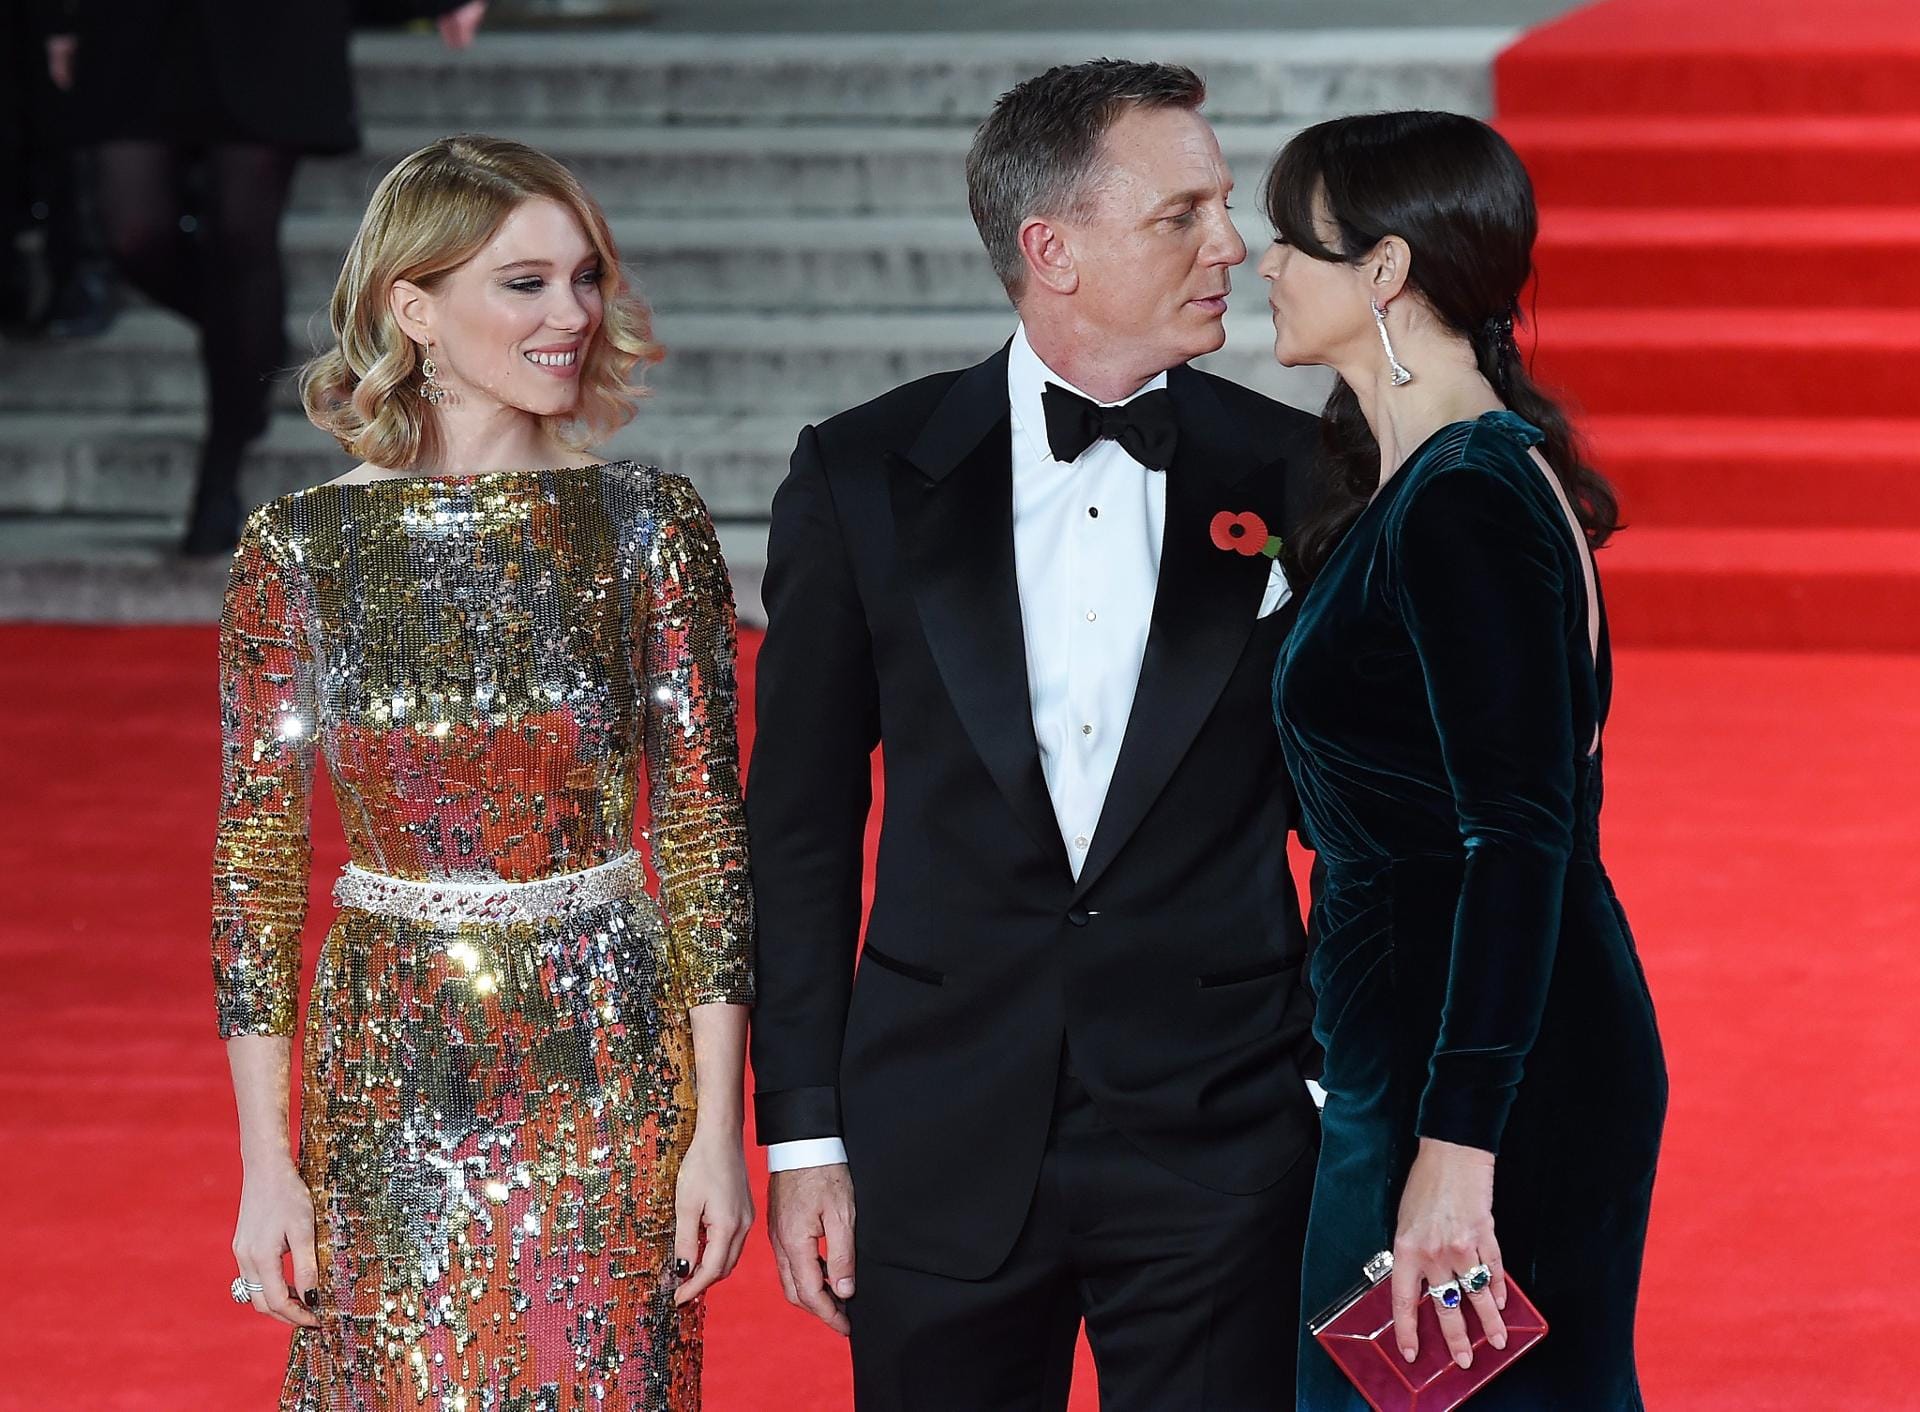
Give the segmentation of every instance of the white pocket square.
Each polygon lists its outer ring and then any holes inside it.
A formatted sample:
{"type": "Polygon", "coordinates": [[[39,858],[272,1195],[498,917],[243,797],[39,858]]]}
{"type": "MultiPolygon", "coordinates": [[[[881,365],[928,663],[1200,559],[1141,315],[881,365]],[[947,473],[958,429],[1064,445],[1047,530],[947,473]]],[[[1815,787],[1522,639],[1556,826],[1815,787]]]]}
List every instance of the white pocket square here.
{"type": "Polygon", "coordinates": [[[1292,596],[1292,589],[1281,564],[1276,559],[1271,566],[1269,577],[1257,617],[1264,618],[1270,615],[1286,604],[1292,596]]]}

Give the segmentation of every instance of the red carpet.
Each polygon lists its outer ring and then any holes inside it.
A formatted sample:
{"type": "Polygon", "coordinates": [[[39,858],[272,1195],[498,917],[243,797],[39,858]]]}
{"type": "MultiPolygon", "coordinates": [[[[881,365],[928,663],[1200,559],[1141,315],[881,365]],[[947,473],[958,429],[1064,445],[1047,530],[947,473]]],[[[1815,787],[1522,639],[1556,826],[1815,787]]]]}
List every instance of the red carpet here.
{"type": "MultiPolygon", "coordinates": [[[[1920,1094],[1908,1062],[1920,976],[1920,657],[1626,651],[1621,654],[1606,823],[1611,863],[1640,936],[1668,1041],[1675,1097],[1655,1216],[1640,1340],[1650,1405],[1665,1412],[1913,1408],[1914,1270],[1920,1269],[1920,1232],[1910,1212],[1920,1181],[1920,1094]]],[[[217,753],[211,630],[0,627],[0,1137],[10,1268],[0,1288],[0,1408],[8,1412],[254,1412],[272,1406],[286,1335],[225,1299],[238,1171],[223,1051],[214,1035],[204,934],[217,753]]],[[[850,1405],[843,1344],[780,1300],[759,1231],[739,1275],[716,1293],[708,1359],[711,1412],[842,1412],[850,1405]]],[[[317,892],[341,859],[338,828],[322,805],[317,892]]],[[[1083,1378],[1076,1412],[1096,1405],[1083,1378]]]]}
{"type": "Polygon", "coordinates": [[[1524,36],[1496,64],[1498,122],[1530,166],[1542,206],[1536,369],[1584,410],[1598,464],[1618,485],[1629,530],[1604,557],[1617,641],[1627,645],[1914,650],[1920,648],[1920,422],[1912,375],[1920,350],[1920,5],[1903,0],[1604,0],[1524,36]]]}

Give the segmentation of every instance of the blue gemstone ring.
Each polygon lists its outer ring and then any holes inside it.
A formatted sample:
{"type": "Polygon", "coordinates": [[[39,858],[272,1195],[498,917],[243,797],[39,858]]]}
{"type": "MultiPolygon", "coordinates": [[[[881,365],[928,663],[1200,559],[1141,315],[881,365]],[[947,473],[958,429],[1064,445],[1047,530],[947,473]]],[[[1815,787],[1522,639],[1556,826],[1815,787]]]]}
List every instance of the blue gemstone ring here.
{"type": "Polygon", "coordinates": [[[1489,1267],[1485,1264],[1478,1264],[1460,1276],[1460,1281],[1468,1294],[1477,1294],[1486,1289],[1491,1282],[1492,1275],[1489,1267]]]}
{"type": "Polygon", "coordinates": [[[1460,1283],[1457,1279],[1430,1286],[1426,1293],[1442,1308],[1450,1310],[1457,1309],[1462,1301],[1462,1293],[1460,1283]]]}

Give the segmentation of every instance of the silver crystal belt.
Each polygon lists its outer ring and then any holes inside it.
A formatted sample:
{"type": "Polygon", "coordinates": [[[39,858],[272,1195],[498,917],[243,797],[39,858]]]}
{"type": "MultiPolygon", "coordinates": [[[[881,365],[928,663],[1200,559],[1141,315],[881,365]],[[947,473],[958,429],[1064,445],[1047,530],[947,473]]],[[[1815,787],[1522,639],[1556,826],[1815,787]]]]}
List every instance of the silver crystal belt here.
{"type": "Polygon", "coordinates": [[[531,881],[407,879],[376,873],[348,864],[334,885],[333,896],[338,906],[445,927],[477,923],[539,922],[585,908],[630,898],[644,891],[644,868],[639,853],[630,851],[597,866],[531,881]]]}

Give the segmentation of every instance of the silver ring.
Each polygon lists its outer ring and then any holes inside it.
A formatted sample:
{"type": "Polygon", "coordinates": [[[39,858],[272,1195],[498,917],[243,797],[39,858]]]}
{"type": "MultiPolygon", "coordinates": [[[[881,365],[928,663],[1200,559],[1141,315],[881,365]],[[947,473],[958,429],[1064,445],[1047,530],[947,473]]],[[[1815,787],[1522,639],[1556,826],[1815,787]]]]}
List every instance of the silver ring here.
{"type": "Polygon", "coordinates": [[[230,1297],[235,1304],[243,1305],[251,1303],[253,1295],[264,1292],[264,1285],[239,1275],[231,1283],[229,1287],[230,1297]]]}
{"type": "Polygon", "coordinates": [[[1460,1281],[1468,1294],[1479,1294],[1491,1284],[1492,1274],[1489,1266],[1483,1263],[1476,1265],[1460,1275],[1460,1281]]]}
{"type": "Polygon", "coordinates": [[[1460,1306],[1462,1299],[1460,1282],[1456,1279],[1430,1286],[1426,1293],[1439,1307],[1450,1310],[1456,1309],[1460,1306]]]}

